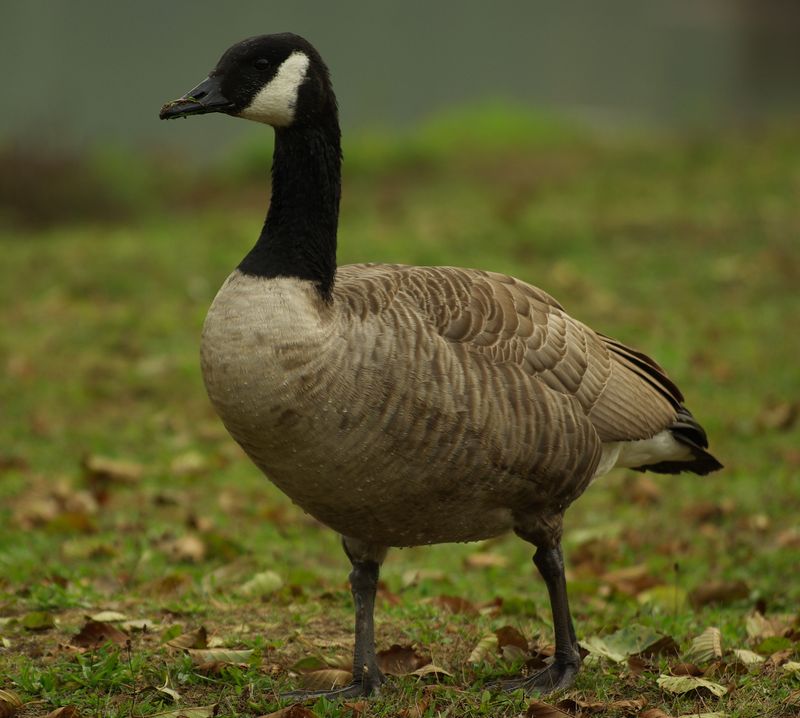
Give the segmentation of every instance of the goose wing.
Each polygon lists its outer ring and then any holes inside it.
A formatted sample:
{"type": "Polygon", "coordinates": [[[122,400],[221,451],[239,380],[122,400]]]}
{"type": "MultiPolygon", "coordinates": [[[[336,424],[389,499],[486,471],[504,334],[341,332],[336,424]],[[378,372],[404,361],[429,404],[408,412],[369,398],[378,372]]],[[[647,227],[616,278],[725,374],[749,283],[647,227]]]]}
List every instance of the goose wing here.
{"type": "Polygon", "coordinates": [[[528,375],[553,391],[574,397],[590,420],[602,442],[648,439],[674,423],[683,401],[681,393],[656,363],[645,355],[595,331],[569,316],[558,302],[543,290],[506,275],[478,270],[449,267],[416,267],[397,265],[345,265],[339,271],[341,278],[369,287],[360,311],[380,312],[397,302],[413,307],[424,316],[442,337],[495,364],[515,363],[528,375]]]}

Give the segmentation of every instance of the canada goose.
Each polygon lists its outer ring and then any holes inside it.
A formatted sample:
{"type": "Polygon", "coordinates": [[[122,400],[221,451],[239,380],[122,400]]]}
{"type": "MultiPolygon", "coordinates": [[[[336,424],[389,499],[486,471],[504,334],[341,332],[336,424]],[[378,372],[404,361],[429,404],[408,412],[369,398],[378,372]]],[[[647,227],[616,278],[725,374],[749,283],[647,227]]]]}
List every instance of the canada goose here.
{"type": "Polygon", "coordinates": [[[335,267],[341,156],[337,105],[325,63],[309,42],[291,33],[249,38],[227,49],[210,75],[186,95],[162,107],[161,119],[217,112],[273,125],[275,133],[271,202],[259,240],[221,287],[208,313],[202,334],[201,363],[208,394],[229,432],[261,470],[300,507],[342,535],[343,548],[351,562],[356,635],[351,686],[309,695],[350,696],[375,692],[384,680],[375,658],[373,612],[379,568],[389,548],[484,539],[512,530],[536,547],[533,560],[547,585],[552,609],[556,647],[553,663],[539,672],[504,684],[530,692],[565,688],[573,682],[581,660],[568,606],[561,541],[563,512],[595,478],[618,466],[671,474],[686,471],[704,474],[722,467],[707,451],[706,433],[683,405],[683,394],[652,359],[571,319],[558,302],[541,290],[509,276],[472,269],[371,264],[335,267]]]}

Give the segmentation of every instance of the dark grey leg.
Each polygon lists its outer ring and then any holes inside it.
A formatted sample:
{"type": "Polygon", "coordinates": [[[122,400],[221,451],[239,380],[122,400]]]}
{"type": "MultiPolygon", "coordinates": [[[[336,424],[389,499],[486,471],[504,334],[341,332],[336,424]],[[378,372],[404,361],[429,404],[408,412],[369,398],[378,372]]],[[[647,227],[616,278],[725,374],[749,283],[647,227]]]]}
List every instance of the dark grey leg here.
{"type": "Polygon", "coordinates": [[[560,544],[550,547],[538,547],[533,560],[547,586],[552,610],[556,649],[552,664],[530,676],[500,683],[503,689],[513,691],[521,688],[527,693],[538,691],[544,693],[567,688],[572,685],[581,666],[581,659],[568,603],[563,556],[560,544]]]}
{"type": "Polygon", "coordinates": [[[328,690],[306,691],[300,690],[281,695],[285,698],[310,698],[325,697],[329,699],[357,697],[377,693],[385,678],[378,667],[375,650],[374,627],[374,608],[380,565],[386,554],[386,549],[368,545],[343,537],[343,548],[352,562],[352,570],[349,576],[355,609],[355,643],[353,659],[353,680],[349,685],[328,690]]]}

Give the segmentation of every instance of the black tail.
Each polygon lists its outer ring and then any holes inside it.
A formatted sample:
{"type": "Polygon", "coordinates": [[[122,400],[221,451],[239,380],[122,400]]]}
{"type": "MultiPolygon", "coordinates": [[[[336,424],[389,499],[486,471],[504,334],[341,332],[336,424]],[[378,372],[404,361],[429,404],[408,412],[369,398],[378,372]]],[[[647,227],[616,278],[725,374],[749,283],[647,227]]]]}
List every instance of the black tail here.
{"type": "Polygon", "coordinates": [[[700,475],[705,475],[724,467],[714,456],[707,451],[708,441],[706,433],[702,427],[694,418],[689,410],[682,406],[678,410],[677,420],[668,428],[677,441],[688,447],[694,459],[687,461],[666,461],[634,468],[639,471],[649,471],[665,474],[675,474],[687,471],[700,475]]]}

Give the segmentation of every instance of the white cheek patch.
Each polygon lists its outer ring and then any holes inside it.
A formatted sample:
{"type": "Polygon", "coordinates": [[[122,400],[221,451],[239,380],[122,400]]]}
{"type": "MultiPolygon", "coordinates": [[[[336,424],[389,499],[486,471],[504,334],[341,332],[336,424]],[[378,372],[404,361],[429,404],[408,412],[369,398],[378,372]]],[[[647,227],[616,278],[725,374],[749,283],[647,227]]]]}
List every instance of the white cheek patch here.
{"type": "Polygon", "coordinates": [[[254,97],[249,105],[239,113],[240,117],[280,127],[290,125],[294,119],[295,107],[300,86],[304,80],[309,63],[309,57],[303,52],[295,51],[281,64],[273,78],[254,97]]]}

